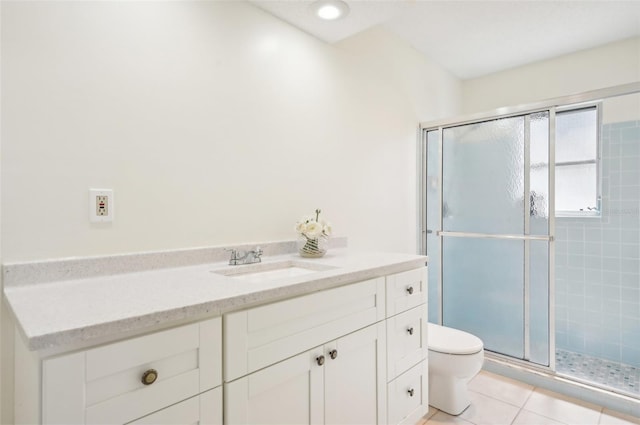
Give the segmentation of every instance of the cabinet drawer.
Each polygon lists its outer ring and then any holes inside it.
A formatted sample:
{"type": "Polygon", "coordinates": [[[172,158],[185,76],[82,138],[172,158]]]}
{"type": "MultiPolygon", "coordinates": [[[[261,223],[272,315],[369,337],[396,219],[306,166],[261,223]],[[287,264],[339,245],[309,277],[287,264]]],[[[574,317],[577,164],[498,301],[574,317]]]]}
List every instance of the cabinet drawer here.
{"type": "Polygon", "coordinates": [[[427,292],[427,267],[387,276],[386,281],[386,288],[387,298],[386,302],[387,308],[387,317],[389,317],[415,307],[426,302],[427,292]]]}
{"type": "Polygon", "coordinates": [[[129,423],[132,425],[181,425],[188,424],[211,425],[222,425],[222,387],[218,387],[201,394],[129,423]]]}
{"type": "Polygon", "coordinates": [[[389,381],[426,358],[428,354],[426,316],[426,304],[422,305],[387,319],[386,323],[387,327],[387,355],[388,375],[389,381]]]}
{"type": "Polygon", "coordinates": [[[426,359],[421,362],[388,384],[388,424],[391,425],[401,424],[412,425],[416,424],[428,411],[428,388],[427,361],[426,359]]]}
{"type": "Polygon", "coordinates": [[[225,382],[229,382],[242,376],[351,332],[362,328],[385,318],[385,278],[377,278],[324,291],[229,314],[224,317],[225,382]]]}
{"type": "Polygon", "coordinates": [[[221,317],[203,322],[151,334],[43,361],[43,423],[98,423],[122,424],[186,399],[221,384],[221,317]],[[149,385],[142,384],[142,375],[151,370],[157,371],[157,379],[149,385]]]}

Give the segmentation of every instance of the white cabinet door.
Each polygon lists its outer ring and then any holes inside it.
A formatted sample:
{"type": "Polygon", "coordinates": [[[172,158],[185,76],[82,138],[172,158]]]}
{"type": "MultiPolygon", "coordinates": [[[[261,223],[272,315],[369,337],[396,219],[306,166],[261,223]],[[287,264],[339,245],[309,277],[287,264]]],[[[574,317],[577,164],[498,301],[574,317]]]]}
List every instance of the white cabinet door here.
{"type": "Polygon", "coordinates": [[[343,424],[348,425],[361,424],[365,425],[382,424],[386,421],[386,375],[385,369],[386,341],[385,327],[383,321],[341,338],[324,346],[326,361],[324,373],[325,386],[324,390],[325,398],[325,423],[333,425],[343,424]]]}
{"type": "Polygon", "coordinates": [[[366,425],[383,424],[386,420],[386,329],[383,321],[321,346],[231,382],[225,384],[225,425],[270,424],[277,425],[330,424],[366,425]]]}
{"type": "Polygon", "coordinates": [[[229,383],[225,383],[224,394],[224,410],[225,424],[243,425],[258,424],[286,425],[323,424],[323,362],[317,360],[322,354],[322,347],[318,347],[229,383]]]}
{"type": "Polygon", "coordinates": [[[130,423],[130,425],[186,425],[190,424],[199,425],[222,425],[222,387],[218,387],[186,400],[144,417],[130,423]]]}

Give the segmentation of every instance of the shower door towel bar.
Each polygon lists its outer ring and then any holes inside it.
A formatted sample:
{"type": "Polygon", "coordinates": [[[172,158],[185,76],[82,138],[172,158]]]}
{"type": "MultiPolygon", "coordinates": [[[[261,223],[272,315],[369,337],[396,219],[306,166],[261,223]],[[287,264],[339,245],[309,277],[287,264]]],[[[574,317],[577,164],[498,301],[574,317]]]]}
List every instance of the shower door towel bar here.
{"type": "Polygon", "coordinates": [[[554,241],[554,237],[549,235],[528,235],[506,234],[490,234],[478,233],[464,232],[442,231],[437,231],[435,235],[440,236],[461,237],[482,238],[501,239],[524,240],[554,241]]]}

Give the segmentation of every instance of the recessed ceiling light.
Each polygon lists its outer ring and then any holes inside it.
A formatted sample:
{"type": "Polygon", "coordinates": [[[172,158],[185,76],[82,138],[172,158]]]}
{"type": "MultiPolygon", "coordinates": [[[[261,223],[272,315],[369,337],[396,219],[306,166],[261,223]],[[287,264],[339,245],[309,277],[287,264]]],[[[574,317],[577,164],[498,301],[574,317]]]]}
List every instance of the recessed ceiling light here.
{"type": "Polygon", "coordinates": [[[338,0],[319,0],[311,4],[311,7],[315,15],[322,19],[327,20],[335,20],[343,17],[347,15],[350,10],[348,5],[344,1],[338,0]]]}

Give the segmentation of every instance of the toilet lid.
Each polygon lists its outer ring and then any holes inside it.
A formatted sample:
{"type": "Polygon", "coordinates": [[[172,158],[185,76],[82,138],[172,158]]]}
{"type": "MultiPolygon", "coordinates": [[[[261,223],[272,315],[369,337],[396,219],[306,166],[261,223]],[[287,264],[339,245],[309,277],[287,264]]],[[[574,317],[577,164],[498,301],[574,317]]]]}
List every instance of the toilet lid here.
{"type": "Polygon", "coordinates": [[[464,331],[433,324],[428,322],[428,348],[429,350],[446,354],[456,354],[460,355],[477,353],[483,349],[483,342],[477,337],[464,331]]]}

